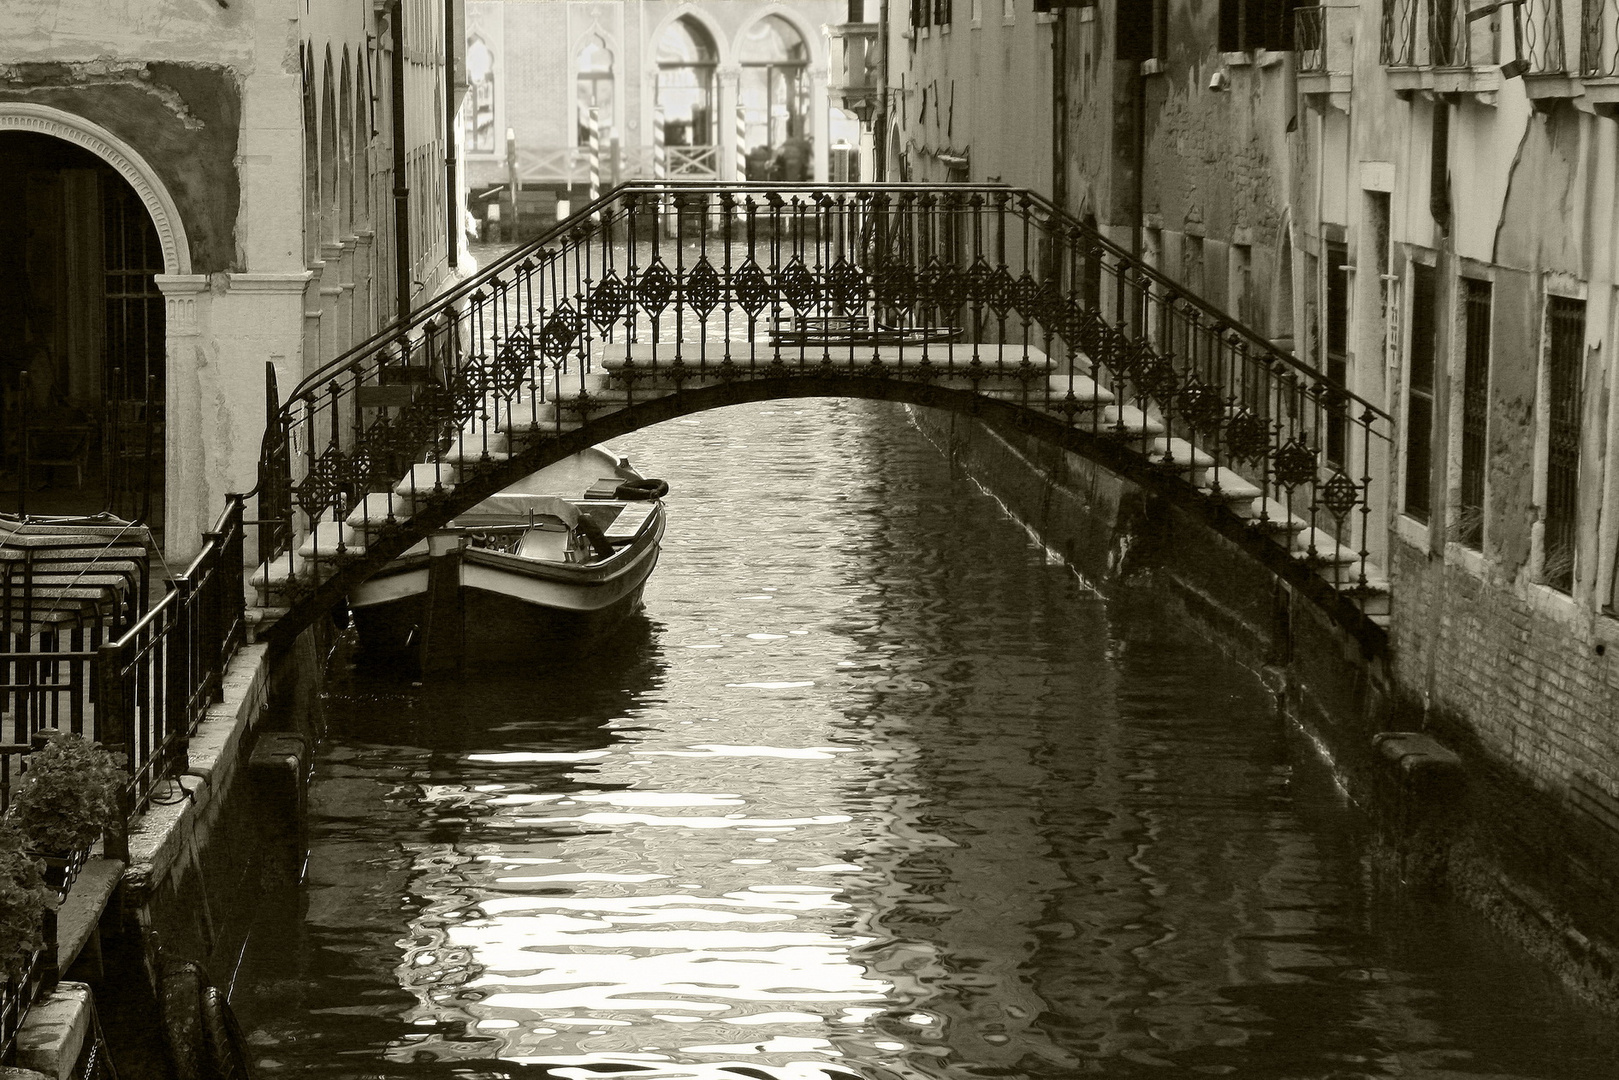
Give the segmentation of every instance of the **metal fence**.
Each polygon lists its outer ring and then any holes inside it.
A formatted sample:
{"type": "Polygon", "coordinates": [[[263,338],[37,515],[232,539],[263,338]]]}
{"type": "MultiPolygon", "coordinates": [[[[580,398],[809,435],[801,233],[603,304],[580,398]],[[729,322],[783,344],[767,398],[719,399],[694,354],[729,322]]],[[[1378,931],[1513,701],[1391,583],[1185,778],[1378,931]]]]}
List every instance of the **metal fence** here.
{"type": "Polygon", "coordinates": [[[1295,58],[1298,72],[1302,74],[1328,72],[1326,45],[1326,11],[1320,6],[1295,8],[1294,12],[1295,58]]]}
{"type": "Polygon", "coordinates": [[[212,703],[220,699],[224,668],[245,639],[244,496],[232,495],[214,530],[204,535],[204,547],[186,571],[171,582],[169,592],[119,638],[101,646],[94,659],[98,736],[104,747],[125,754],[131,775],[130,814],[144,810],[159,784],[183,772],[187,764],[186,745],[212,703]]]}

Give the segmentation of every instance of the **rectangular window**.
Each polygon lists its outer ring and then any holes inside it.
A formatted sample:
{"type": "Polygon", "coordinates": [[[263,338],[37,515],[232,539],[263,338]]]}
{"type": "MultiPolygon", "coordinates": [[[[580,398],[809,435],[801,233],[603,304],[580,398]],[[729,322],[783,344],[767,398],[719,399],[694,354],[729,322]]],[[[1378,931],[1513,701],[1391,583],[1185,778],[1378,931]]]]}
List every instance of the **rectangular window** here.
{"type": "Polygon", "coordinates": [[[1407,393],[1404,494],[1405,514],[1420,521],[1427,522],[1431,511],[1431,453],[1435,367],[1437,348],[1437,274],[1433,267],[1414,263],[1413,300],[1407,393]]]}
{"type": "Polygon", "coordinates": [[[1115,10],[1115,59],[1140,61],[1163,56],[1167,50],[1167,0],[1135,0],[1128,3],[1117,3],[1115,10]]]}
{"type": "Polygon", "coordinates": [[[934,6],[934,22],[941,26],[948,26],[952,20],[952,0],[933,0],[934,6]]]}
{"type": "MultiPolygon", "coordinates": [[[[1350,268],[1348,264],[1347,246],[1339,241],[1327,244],[1325,319],[1326,366],[1323,373],[1330,382],[1343,387],[1347,381],[1347,359],[1350,268]]],[[[1347,436],[1347,421],[1342,400],[1328,400],[1325,437],[1327,460],[1341,468],[1345,463],[1347,436]]]]}
{"type": "Polygon", "coordinates": [[[1220,0],[1219,23],[1219,48],[1223,53],[1260,49],[1283,51],[1292,49],[1295,0],[1220,0]]]}
{"type": "Polygon", "coordinates": [[[1575,574],[1578,528],[1578,474],[1581,428],[1585,303],[1581,300],[1554,296],[1549,299],[1547,373],[1548,445],[1542,567],[1542,581],[1564,593],[1571,591],[1575,574]]]}
{"type": "Polygon", "coordinates": [[[1492,286],[1486,281],[1463,279],[1465,348],[1461,410],[1461,473],[1456,522],[1458,542],[1475,550],[1481,550],[1484,524],[1484,491],[1488,452],[1487,438],[1492,286]]]}

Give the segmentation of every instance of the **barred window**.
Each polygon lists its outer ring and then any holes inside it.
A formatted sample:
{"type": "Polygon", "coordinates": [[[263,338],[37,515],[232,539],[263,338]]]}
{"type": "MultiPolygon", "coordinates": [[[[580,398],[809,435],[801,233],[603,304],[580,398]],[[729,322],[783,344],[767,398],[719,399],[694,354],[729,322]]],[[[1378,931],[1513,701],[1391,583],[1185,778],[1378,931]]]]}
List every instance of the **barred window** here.
{"type": "MultiPolygon", "coordinates": [[[[1347,384],[1349,268],[1347,246],[1337,242],[1328,244],[1327,251],[1325,313],[1326,365],[1324,373],[1329,381],[1338,386],[1347,384]]],[[[1345,464],[1347,440],[1347,417],[1342,400],[1330,401],[1325,433],[1326,455],[1330,462],[1341,467],[1345,464]]]]}
{"type": "Polygon", "coordinates": [[[1542,581],[1561,592],[1571,592],[1575,574],[1579,514],[1578,481],[1581,428],[1585,304],[1582,300],[1553,296],[1548,302],[1547,403],[1549,424],[1542,561],[1542,581]]]}
{"type": "Polygon", "coordinates": [[[1463,279],[1465,348],[1461,410],[1461,469],[1459,499],[1456,517],[1457,540],[1468,547],[1481,551],[1484,527],[1484,490],[1488,456],[1487,442],[1492,286],[1486,281],[1463,279]]]}
{"type": "Polygon", "coordinates": [[[1433,267],[1415,263],[1407,398],[1405,454],[1405,513],[1422,522],[1428,521],[1431,508],[1431,446],[1433,423],[1433,396],[1438,327],[1436,273],[1433,267]]]}

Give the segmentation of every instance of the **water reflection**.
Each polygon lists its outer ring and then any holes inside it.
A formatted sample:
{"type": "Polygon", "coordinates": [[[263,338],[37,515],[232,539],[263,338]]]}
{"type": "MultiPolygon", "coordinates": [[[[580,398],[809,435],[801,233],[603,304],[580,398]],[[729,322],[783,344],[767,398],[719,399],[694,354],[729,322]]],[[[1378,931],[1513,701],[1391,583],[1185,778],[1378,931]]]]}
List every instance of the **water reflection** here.
{"type": "Polygon", "coordinates": [[[892,411],[860,404],[791,402],[719,413],[643,433],[624,448],[673,483],[675,511],[640,633],[584,670],[540,671],[421,687],[351,679],[330,688],[336,725],[317,772],[308,881],[302,892],[268,899],[235,994],[266,1074],[905,1080],[1002,1076],[1600,1076],[1613,1074],[1615,1037],[1457,911],[1368,892],[1354,816],[1251,678],[1172,625],[1113,610],[1048,559],[892,411]]]}

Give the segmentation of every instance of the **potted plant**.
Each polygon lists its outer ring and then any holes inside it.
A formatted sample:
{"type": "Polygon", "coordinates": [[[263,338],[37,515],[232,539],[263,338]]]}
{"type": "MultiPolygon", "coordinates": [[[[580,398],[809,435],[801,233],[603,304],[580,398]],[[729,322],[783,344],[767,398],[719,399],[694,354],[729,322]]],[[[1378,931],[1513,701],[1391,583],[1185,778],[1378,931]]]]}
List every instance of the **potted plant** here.
{"type": "Polygon", "coordinates": [[[24,771],[14,795],[8,816],[29,850],[46,859],[46,882],[59,890],[65,883],[71,860],[85,852],[121,815],[121,797],[129,778],[120,765],[120,757],[102,748],[99,744],[67,732],[55,731],[45,735],[24,759],[24,771]]]}
{"type": "Polygon", "coordinates": [[[38,861],[25,851],[25,841],[19,832],[8,825],[0,825],[0,975],[14,982],[26,975],[30,956],[44,946],[43,919],[49,893],[42,879],[38,861]]]}

